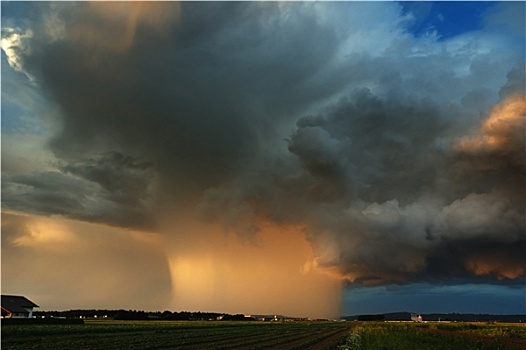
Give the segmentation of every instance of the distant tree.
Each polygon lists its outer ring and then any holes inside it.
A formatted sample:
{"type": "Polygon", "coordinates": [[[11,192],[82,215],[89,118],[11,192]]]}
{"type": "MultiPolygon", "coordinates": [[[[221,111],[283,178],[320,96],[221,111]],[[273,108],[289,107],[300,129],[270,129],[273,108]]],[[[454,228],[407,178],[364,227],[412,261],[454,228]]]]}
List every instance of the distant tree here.
{"type": "Polygon", "coordinates": [[[174,318],[174,314],[170,311],[166,310],[162,312],[161,317],[162,319],[167,320],[173,320],[174,318]]]}
{"type": "Polygon", "coordinates": [[[242,314],[231,315],[227,314],[223,316],[222,320],[225,321],[254,321],[255,319],[251,317],[246,317],[242,314]]]}
{"type": "Polygon", "coordinates": [[[383,315],[359,315],[358,317],[358,321],[381,321],[385,320],[385,316],[383,315]]]}

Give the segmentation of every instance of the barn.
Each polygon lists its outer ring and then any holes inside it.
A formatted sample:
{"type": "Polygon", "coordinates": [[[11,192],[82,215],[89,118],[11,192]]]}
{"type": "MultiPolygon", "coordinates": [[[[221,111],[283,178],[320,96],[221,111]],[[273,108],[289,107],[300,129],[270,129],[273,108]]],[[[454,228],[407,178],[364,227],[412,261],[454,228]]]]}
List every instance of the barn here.
{"type": "Polygon", "coordinates": [[[32,318],[33,308],[39,306],[23,296],[9,295],[1,295],[1,314],[2,318],[32,318]]]}

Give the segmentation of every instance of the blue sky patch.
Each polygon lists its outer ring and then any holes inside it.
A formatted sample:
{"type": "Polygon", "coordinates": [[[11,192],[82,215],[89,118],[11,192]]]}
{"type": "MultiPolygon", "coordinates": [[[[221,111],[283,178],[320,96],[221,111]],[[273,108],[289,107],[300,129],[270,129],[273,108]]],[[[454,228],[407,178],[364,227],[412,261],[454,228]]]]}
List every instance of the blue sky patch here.
{"type": "Polygon", "coordinates": [[[483,17],[489,9],[495,6],[495,2],[486,2],[472,1],[464,2],[450,1],[428,2],[417,1],[413,2],[401,2],[404,14],[412,13],[415,17],[408,29],[416,36],[421,36],[436,31],[441,41],[464,33],[482,29],[484,23],[483,17]]]}

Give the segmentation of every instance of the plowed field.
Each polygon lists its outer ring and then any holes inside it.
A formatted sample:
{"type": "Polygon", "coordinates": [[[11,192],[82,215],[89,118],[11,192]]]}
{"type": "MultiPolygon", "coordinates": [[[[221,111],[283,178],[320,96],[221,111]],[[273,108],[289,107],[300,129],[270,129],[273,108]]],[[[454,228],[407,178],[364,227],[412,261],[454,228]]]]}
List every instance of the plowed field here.
{"type": "Polygon", "coordinates": [[[287,349],[335,349],[349,333],[349,325],[345,323],[327,322],[288,322],[284,323],[236,322],[109,322],[92,323],[88,322],[83,325],[15,325],[2,327],[2,349],[57,349],[180,349],[189,350],[212,349],[234,349],[238,350],[259,349],[270,349],[274,350],[287,349]]]}

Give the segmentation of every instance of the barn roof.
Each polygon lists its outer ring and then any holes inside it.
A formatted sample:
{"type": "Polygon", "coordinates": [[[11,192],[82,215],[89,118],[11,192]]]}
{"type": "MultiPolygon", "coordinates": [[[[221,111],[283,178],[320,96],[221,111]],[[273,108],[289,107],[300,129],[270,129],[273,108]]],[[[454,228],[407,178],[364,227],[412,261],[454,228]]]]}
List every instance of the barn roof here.
{"type": "Polygon", "coordinates": [[[5,295],[1,295],[1,304],[2,308],[9,310],[11,312],[27,312],[26,308],[38,307],[38,305],[34,303],[25,297],[23,296],[5,295]]]}

